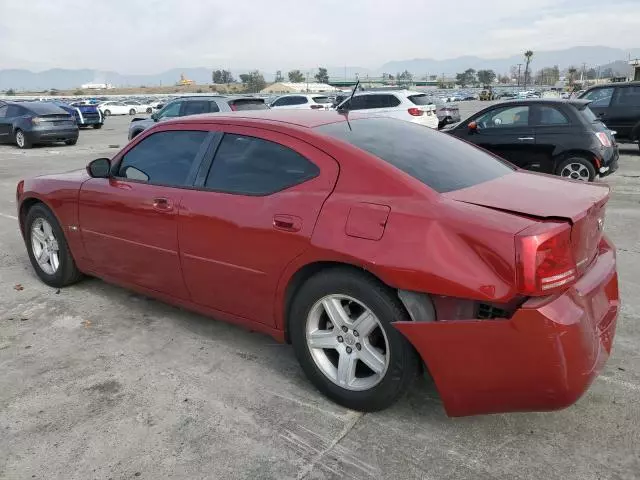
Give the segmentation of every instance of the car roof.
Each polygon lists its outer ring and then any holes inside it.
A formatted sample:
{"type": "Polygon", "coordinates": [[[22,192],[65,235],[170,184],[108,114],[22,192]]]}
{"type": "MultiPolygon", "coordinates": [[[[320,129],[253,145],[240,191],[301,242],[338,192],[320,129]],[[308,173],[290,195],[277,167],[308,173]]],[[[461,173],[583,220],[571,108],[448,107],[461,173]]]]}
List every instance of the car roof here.
{"type": "MultiPolygon", "coordinates": [[[[311,110],[296,110],[277,109],[273,110],[252,110],[233,112],[194,115],[190,116],[180,117],[162,122],[163,126],[175,123],[186,124],[219,123],[225,120],[241,120],[259,124],[277,123],[306,128],[312,128],[327,124],[347,121],[346,115],[330,110],[319,111],[311,110]]],[[[350,114],[349,119],[366,118],[366,115],[360,114],[350,114]]]]}
{"type": "Polygon", "coordinates": [[[614,82],[603,84],[592,86],[585,90],[582,90],[583,92],[589,90],[606,87],[608,88],[612,87],[627,86],[633,86],[640,87],[640,81],[631,81],[629,82],[614,82]]]}
{"type": "Polygon", "coordinates": [[[556,104],[565,105],[567,104],[572,105],[580,109],[589,104],[592,100],[576,99],[548,98],[541,98],[537,99],[531,98],[533,99],[525,99],[511,100],[499,103],[492,105],[492,106],[515,105],[544,104],[556,104]]]}

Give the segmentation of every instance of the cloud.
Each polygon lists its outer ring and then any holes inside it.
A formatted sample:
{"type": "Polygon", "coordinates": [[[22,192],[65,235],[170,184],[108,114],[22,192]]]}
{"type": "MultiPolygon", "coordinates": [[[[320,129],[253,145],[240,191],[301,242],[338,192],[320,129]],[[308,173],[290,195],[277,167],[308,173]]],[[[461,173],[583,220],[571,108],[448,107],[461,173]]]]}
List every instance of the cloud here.
{"type": "Polygon", "coordinates": [[[86,68],[133,73],[149,73],[174,68],[194,66],[242,68],[279,69],[350,65],[376,68],[388,60],[427,57],[439,59],[455,56],[479,54],[489,56],[512,54],[528,48],[536,50],[603,43],[618,47],[637,47],[627,43],[637,39],[640,23],[640,1],[609,0],[604,8],[595,0],[531,0],[524,2],[509,0],[492,0],[486,8],[476,0],[457,0],[455,4],[421,0],[406,0],[392,4],[385,0],[271,0],[199,1],[195,2],[156,0],[29,0],[20,2],[4,2],[0,19],[0,68],[86,68]]]}

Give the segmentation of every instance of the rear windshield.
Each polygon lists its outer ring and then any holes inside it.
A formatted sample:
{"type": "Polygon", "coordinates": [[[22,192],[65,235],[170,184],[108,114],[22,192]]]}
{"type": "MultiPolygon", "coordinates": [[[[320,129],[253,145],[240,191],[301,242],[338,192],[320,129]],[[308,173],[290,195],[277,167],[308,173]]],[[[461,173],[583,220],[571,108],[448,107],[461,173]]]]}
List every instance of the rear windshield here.
{"type": "Polygon", "coordinates": [[[40,115],[55,114],[69,114],[63,110],[58,106],[52,103],[46,102],[26,102],[22,105],[32,112],[40,115]]]}
{"type": "Polygon", "coordinates": [[[408,96],[409,100],[416,105],[427,105],[432,104],[434,103],[431,98],[424,94],[418,94],[416,95],[412,95],[408,96]]]}
{"type": "Polygon", "coordinates": [[[331,99],[330,101],[329,97],[323,96],[316,96],[318,97],[313,97],[313,101],[316,103],[321,104],[327,104],[331,103],[331,99]]]}
{"type": "Polygon", "coordinates": [[[480,149],[447,134],[438,132],[427,127],[404,121],[385,118],[368,118],[323,125],[316,128],[319,132],[351,144],[389,163],[438,192],[442,193],[465,188],[497,178],[512,172],[513,167],[480,149]]]}
{"type": "Polygon", "coordinates": [[[233,106],[236,111],[253,110],[266,110],[269,108],[265,103],[264,99],[237,99],[229,102],[229,104],[233,106]]]}

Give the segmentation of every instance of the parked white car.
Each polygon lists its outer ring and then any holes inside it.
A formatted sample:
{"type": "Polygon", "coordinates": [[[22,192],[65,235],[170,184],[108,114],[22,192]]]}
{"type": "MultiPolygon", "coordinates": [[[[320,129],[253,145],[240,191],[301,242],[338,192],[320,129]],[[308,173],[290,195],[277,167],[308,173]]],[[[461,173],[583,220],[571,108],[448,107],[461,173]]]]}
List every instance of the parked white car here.
{"type": "Polygon", "coordinates": [[[395,118],[437,129],[439,123],[435,106],[426,94],[420,92],[405,90],[392,91],[380,91],[364,92],[356,93],[353,97],[342,102],[338,107],[338,111],[365,111],[369,114],[395,118]]]}
{"type": "Polygon", "coordinates": [[[127,100],[122,103],[136,110],[134,113],[145,113],[152,114],[154,108],[151,104],[147,104],[136,101],[131,100],[127,100]]]}
{"type": "Polygon", "coordinates": [[[277,97],[269,106],[273,109],[303,109],[326,110],[331,109],[332,103],[328,96],[321,94],[290,94],[277,97]]]}
{"type": "Polygon", "coordinates": [[[99,105],[98,107],[104,116],[117,115],[134,115],[138,110],[132,105],[127,105],[123,102],[119,101],[108,101],[99,105]]]}

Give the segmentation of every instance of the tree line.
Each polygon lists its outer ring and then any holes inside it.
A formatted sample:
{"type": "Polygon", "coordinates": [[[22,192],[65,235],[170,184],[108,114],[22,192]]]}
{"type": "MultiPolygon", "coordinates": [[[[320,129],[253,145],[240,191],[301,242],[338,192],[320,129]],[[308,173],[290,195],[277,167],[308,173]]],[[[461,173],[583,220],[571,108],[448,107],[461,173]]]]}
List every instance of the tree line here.
{"type": "MultiPolygon", "coordinates": [[[[251,93],[256,93],[265,88],[267,84],[262,73],[258,70],[253,70],[239,75],[237,81],[229,70],[219,70],[212,71],[212,83],[218,85],[224,85],[237,83],[241,83],[244,91],[251,93]]],[[[296,83],[309,82],[328,83],[329,79],[327,68],[320,67],[315,75],[311,77],[302,73],[299,69],[292,70],[287,73],[288,82],[296,83]]],[[[275,83],[286,81],[281,71],[277,71],[275,77],[275,83]]]]}

